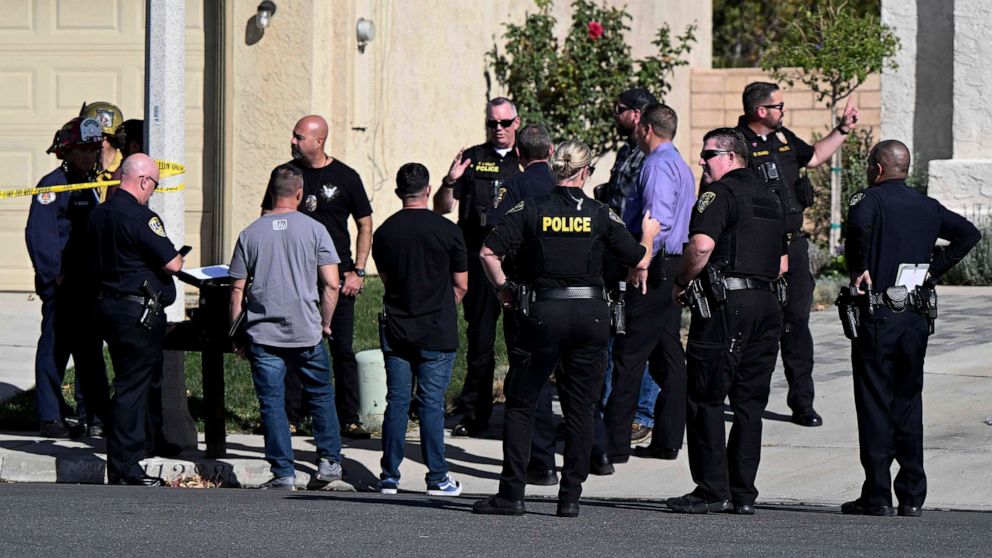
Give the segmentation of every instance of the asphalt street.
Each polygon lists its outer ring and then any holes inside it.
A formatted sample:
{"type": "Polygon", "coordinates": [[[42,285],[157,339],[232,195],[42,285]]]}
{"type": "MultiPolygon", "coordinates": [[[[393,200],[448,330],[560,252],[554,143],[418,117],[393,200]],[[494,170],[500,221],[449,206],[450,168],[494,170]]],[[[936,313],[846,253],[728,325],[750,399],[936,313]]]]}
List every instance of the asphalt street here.
{"type": "Polygon", "coordinates": [[[399,556],[406,555],[463,556],[515,555],[522,556],[701,555],[790,556],[987,556],[992,513],[926,511],[923,518],[868,518],[841,515],[836,508],[794,507],[760,507],[752,518],[727,515],[689,516],[671,513],[658,501],[584,500],[579,519],[556,518],[554,499],[529,499],[525,517],[492,517],[472,515],[469,510],[474,498],[433,498],[415,492],[389,496],[368,493],[274,492],[251,490],[181,489],[66,485],[0,484],[0,555],[5,556],[216,556],[399,556]]]}

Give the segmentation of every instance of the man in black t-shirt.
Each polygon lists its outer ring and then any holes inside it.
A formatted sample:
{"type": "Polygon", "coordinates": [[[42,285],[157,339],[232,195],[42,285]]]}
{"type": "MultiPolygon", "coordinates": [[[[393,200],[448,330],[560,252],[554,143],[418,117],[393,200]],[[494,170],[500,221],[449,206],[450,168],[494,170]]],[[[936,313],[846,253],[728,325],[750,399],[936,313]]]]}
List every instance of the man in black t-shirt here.
{"type": "Polygon", "coordinates": [[[744,114],[740,117],[736,129],[743,134],[749,150],[749,168],[780,198],[785,218],[785,229],[789,239],[789,266],[785,279],[788,285],[787,302],[783,310],[783,323],[780,340],[783,364],[789,387],[787,402],[792,411],[792,421],[802,426],[813,427],[822,425],[822,417],[813,409],[814,387],[812,376],[813,362],[813,342],[809,327],[809,317],[815,284],[809,266],[809,243],[803,231],[803,210],[813,204],[813,193],[808,181],[800,178],[800,169],[817,167],[828,161],[858,121],[858,109],[848,101],[835,129],[811,146],[784,127],[785,104],[781,90],[775,83],[755,82],[747,86],[742,95],[744,114]]]}
{"type": "MultiPolygon", "coordinates": [[[[304,180],[303,200],[298,210],[319,221],[327,228],[341,261],[338,267],[342,288],[331,326],[333,333],[329,343],[333,363],[337,411],[342,425],[342,435],[352,438],[368,438],[371,434],[363,427],[358,414],[358,372],[353,347],[355,301],[363,286],[366,264],[370,250],[372,235],[372,209],[360,177],[355,171],[340,161],[326,154],[325,147],[329,127],[322,117],[310,114],[299,120],[294,128],[291,143],[293,160],[289,163],[301,169],[304,180]],[[350,215],[357,224],[356,250],[353,259],[347,222],[350,215]]],[[[287,374],[286,387],[287,411],[291,424],[297,425],[304,414],[302,407],[302,385],[296,374],[287,374]]],[[[262,203],[263,214],[271,210],[271,201],[267,193],[262,203]]]]}
{"type": "Polygon", "coordinates": [[[430,197],[429,175],[425,166],[409,162],[398,170],[396,195],[403,201],[403,209],[386,220],[375,233],[373,255],[385,288],[380,326],[380,339],[387,372],[387,404],[383,424],[381,469],[379,491],[385,494],[396,494],[400,478],[399,466],[403,458],[413,379],[416,378],[416,394],[422,456],[428,470],[426,477],[427,494],[437,496],[458,496],[462,489],[461,484],[450,476],[444,454],[444,434],[445,392],[449,383],[458,343],[458,332],[456,306],[468,289],[467,256],[461,232],[456,225],[427,208],[430,197]]]}
{"type": "MultiPolygon", "coordinates": [[[[491,230],[499,192],[508,180],[519,173],[519,161],[514,149],[520,119],[512,102],[503,96],[488,101],[486,108],[487,142],[459,151],[434,197],[434,210],[442,214],[450,213],[458,200],[458,225],[463,234],[468,252],[475,255],[479,252],[486,234],[491,230]]],[[[463,303],[464,313],[467,324],[467,367],[463,389],[457,401],[457,413],[463,417],[452,430],[454,436],[478,436],[488,430],[493,401],[494,349],[497,322],[500,315],[500,305],[496,294],[488,283],[478,258],[469,257],[469,290],[463,303]]]]}

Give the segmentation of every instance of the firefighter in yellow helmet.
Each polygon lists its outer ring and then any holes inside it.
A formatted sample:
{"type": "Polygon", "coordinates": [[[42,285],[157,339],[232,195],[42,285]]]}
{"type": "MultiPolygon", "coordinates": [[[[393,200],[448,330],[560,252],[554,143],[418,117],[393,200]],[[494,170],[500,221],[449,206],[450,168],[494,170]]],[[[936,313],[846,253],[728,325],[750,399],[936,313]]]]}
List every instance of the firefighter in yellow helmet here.
{"type": "MultiPolygon", "coordinates": [[[[113,180],[113,174],[119,167],[123,159],[119,147],[116,131],[124,121],[122,113],[116,105],[108,102],[99,101],[91,103],[84,103],[80,111],[79,117],[96,119],[100,124],[103,135],[102,149],[96,178],[98,182],[107,182],[113,180]]],[[[107,191],[105,188],[100,188],[100,201],[105,200],[107,191]]]]}

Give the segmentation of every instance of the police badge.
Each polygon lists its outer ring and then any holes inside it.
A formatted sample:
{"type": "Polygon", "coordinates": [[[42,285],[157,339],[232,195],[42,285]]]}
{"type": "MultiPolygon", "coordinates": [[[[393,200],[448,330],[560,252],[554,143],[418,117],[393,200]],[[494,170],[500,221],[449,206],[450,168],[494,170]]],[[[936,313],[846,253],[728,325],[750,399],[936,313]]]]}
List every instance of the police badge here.
{"type": "Polygon", "coordinates": [[[148,223],[150,229],[156,234],[162,237],[166,237],[167,235],[165,230],[164,225],[161,221],[158,216],[153,216],[148,223]]]}
{"type": "Polygon", "coordinates": [[[699,213],[703,213],[710,203],[715,200],[716,196],[715,192],[707,191],[702,194],[698,200],[696,209],[699,213]]]}
{"type": "Polygon", "coordinates": [[[317,199],[315,195],[311,194],[306,196],[303,201],[303,205],[306,211],[312,213],[317,209],[317,199]]]}

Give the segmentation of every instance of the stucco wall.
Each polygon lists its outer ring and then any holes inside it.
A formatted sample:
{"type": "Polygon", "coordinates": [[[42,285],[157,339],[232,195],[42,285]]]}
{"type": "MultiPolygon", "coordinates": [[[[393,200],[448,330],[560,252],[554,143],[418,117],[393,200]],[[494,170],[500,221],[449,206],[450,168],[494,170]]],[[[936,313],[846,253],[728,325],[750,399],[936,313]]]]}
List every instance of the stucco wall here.
{"type": "MultiPolygon", "coordinates": [[[[393,2],[382,0],[329,0],[325,2],[282,0],[265,36],[254,46],[244,44],[244,27],[256,8],[254,3],[231,2],[230,19],[228,147],[230,162],[224,242],[230,250],[238,231],[258,215],[258,204],[271,167],[288,159],[291,127],[299,117],[312,111],[326,116],[331,124],[328,152],[359,171],[375,209],[374,220],[378,224],[400,207],[392,192],[395,172],[404,162],[417,161],[428,166],[435,184],[446,171],[459,147],[484,141],[485,53],[503,32],[503,22],[523,22],[525,12],[535,10],[532,0],[393,2]],[[363,53],[358,52],[354,26],[359,16],[375,21],[376,37],[363,53]]],[[[656,29],[666,21],[679,33],[692,21],[700,27],[690,60],[696,67],[710,67],[711,1],[631,2],[609,0],[608,5],[625,5],[633,16],[629,38],[635,58],[649,53],[656,29]]],[[[689,112],[689,69],[677,73],[673,89],[667,100],[683,115],[689,112]]],[[[570,20],[569,1],[557,0],[555,11],[562,37],[570,20]]],[[[610,160],[603,161],[590,184],[606,181],[610,160]]]]}

